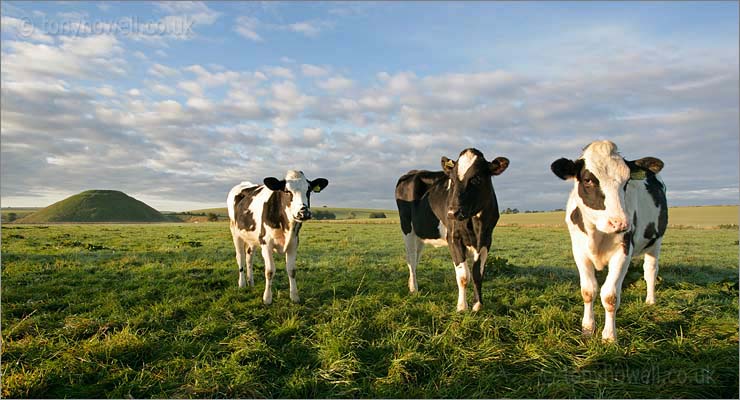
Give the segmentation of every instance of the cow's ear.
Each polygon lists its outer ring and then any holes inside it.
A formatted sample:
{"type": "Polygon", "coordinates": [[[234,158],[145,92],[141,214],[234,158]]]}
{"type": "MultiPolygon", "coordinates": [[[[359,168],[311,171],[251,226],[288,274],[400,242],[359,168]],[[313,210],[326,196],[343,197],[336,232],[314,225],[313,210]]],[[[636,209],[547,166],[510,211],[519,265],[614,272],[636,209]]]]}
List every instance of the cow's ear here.
{"type": "Polygon", "coordinates": [[[271,190],[274,191],[281,191],[285,189],[286,185],[286,181],[284,180],[279,180],[276,178],[272,177],[268,177],[263,180],[263,181],[266,187],[271,190]]]}
{"type": "Polygon", "coordinates": [[[446,173],[450,173],[452,171],[456,164],[456,162],[447,158],[443,156],[441,159],[441,165],[443,169],[446,173]]]}
{"type": "Polygon", "coordinates": [[[551,164],[551,169],[554,174],[560,178],[564,180],[575,178],[578,174],[582,168],[584,163],[581,159],[575,161],[568,159],[564,158],[560,158],[551,164]]]}
{"type": "Polygon", "coordinates": [[[629,162],[627,162],[631,172],[635,172],[636,169],[639,168],[650,171],[656,174],[660,172],[664,168],[664,163],[659,159],[652,157],[645,157],[640,159],[629,162]]]}
{"type": "Polygon", "coordinates": [[[328,184],[329,183],[327,179],[323,178],[318,178],[310,182],[310,190],[314,192],[321,192],[328,184]]]}
{"type": "Polygon", "coordinates": [[[509,165],[509,160],[504,157],[498,157],[489,163],[489,168],[491,175],[499,175],[507,169],[509,165]]]}

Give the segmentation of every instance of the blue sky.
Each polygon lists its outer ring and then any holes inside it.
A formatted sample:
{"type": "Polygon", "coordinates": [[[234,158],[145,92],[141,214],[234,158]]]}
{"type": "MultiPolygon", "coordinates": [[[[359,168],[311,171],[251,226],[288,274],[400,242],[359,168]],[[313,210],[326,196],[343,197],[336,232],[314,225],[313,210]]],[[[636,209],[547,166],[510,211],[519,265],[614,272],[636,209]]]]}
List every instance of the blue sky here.
{"type": "Polygon", "coordinates": [[[3,206],[44,206],[86,189],[119,189],[164,211],[221,206],[229,189],[237,182],[283,175],[287,169],[302,169],[309,178],[323,176],[331,182],[316,204],[394,208],[393,188],[398,177],[410,169],[438,169],[441,156],[455,157],[464,147],[478,147],[489,159],[506,155],[512,166],[493,181],[502,207],[525,209],[563,208],[569,187],[549,172],[549,163],[562,156],[576,158],[584,145],[597,138],[614,140],[626,158],[657,156],[667,163],[663,173],[671,205],[738,204],[738,2],[411,2],[405,3],[309,2],[2,2],[2,123],[0,200],[3,206]]]}

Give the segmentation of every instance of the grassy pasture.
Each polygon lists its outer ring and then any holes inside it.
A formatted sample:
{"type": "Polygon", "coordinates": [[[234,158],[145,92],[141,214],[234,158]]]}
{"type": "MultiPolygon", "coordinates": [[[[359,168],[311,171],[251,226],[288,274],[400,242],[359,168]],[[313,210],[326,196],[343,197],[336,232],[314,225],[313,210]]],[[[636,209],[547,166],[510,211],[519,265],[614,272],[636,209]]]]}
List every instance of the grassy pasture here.
{"type": "MultiPolygon", "coordinates": [[[[663,247],[656,306],[644,306],[645,286],[638,273],[626,284],[618,317],[618,346],[580,337],[581,299],[567,233],[563,227],[498,226],[484,284],[484,309],[477,313],[455,313],[456,286],[448,250],[427,248],[418,272],[420,294],[409,296],[401,235],[398,223],[310,222],[302,230],[297,277],[302,304],[291,304],[283,261],[279,261],[272,306],[261,305],[263,260],[256,258],[255,288],[237,289],[237,267],[226,223],[203,224],[3,226],[2,233],[2,397],[293,397],[415,397],[476,398],[515,397],[738,398],[738,230],[729,229],[669,229],[663,247]]],[[[603,309],[596,305],[597,329],[603,328],[603,309]]]]}

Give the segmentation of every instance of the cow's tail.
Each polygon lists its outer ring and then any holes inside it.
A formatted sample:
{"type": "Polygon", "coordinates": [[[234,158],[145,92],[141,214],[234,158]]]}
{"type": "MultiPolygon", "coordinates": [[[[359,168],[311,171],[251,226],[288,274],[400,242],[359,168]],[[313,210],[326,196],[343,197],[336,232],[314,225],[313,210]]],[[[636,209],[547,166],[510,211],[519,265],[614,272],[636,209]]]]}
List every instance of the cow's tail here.
{"type": "Polygon", "coordinates": [[[235,198],[240,192],[246,188],[258,186],[247,181],[245,181],[238,184],[231,189],[227,197],[226,205],[229,217],[231,221],[235,221],[235,198]]]}

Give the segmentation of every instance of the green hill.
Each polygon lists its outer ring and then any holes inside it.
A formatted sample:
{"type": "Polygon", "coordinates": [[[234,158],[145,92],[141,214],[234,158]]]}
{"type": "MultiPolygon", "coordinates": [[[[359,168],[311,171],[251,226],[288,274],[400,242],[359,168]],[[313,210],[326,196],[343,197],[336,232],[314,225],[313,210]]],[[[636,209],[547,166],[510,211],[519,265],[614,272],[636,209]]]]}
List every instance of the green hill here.
{"type": "Polygon", "coordinates": [[[82,222],[164,222],[169,220],[156,210],[146,204],[119,191],[109,190],[88,190],[53,204],[16,221],[20,223],[82,222]]]}

